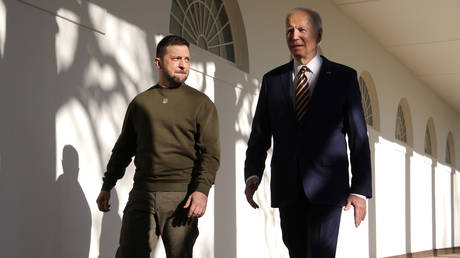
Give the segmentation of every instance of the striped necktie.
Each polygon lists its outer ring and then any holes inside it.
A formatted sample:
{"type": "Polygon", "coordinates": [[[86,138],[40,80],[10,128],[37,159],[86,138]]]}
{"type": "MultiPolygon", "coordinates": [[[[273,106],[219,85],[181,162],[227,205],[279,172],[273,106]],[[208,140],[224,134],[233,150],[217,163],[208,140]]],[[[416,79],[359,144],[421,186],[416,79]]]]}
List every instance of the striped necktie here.
{"type": "Polygon", "coordinates": [[[302,67],[297,76],[297,83],[295,92],[296,94],[295,101],[297,102],[295,103],[296,115],[297,121],[300,122],[301,120],[307,112],[311,97],[311,93],[310,86],[308,79],[305,73],[305,72],[309,70],[307,66],[302,66],[302,67]]]}

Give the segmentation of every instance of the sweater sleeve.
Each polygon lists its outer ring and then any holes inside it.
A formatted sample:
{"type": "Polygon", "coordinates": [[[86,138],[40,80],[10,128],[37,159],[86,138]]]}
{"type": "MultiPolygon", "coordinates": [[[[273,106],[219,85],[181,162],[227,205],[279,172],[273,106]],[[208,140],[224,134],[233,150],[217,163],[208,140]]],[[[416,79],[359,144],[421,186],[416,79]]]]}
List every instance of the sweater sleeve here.
{"type": "Polygon", "coordinates": [[[208,98],[207,101],[201,105],[197,117],[197,125],[196,146],[198,154],[198,158],[195,164],[191,185],[192,185],[192,191],[198,191],[208,195],[210,189],[214,182],[217,171],[219,167],[220,157],[220,147],[219,124],[217,112],[215,105],[208,98]]]}
{"type": "Polygon", "coordinates": [[[104,173],[102,190],[110,191],[115,185],[118,179],[122,178],[124,176],[127,165],[128,166],[136,152],[136,142],[137,138],[136,133],[134,127],[134,105],[132,101],[127,110],[120,135],[112,151],[110,159],[108,163],[106,172],[104,173]]]}

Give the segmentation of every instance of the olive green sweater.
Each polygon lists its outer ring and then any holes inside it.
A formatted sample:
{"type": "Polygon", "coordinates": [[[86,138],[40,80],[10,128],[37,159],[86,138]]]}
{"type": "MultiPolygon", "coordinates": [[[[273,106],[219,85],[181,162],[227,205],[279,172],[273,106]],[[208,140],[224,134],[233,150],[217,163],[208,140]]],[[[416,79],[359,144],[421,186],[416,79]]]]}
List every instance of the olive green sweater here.
{"type": "Polygon", "coordinates": [[[114,147],[104,176],[102,190],[109,190],[115,186],[117,180],[122,178],[133,156],[136,169],[134,177],[134,188],[150,191],[199,191],[207,195],[215,179],[216,172],[219,166],[220,153],[219,130],[217,111],[213,102],[204,93],[183,84],[176,88],[163,88],[157,85],[137,95],[129,105],[126,114],[121,133],[114,147]]]}

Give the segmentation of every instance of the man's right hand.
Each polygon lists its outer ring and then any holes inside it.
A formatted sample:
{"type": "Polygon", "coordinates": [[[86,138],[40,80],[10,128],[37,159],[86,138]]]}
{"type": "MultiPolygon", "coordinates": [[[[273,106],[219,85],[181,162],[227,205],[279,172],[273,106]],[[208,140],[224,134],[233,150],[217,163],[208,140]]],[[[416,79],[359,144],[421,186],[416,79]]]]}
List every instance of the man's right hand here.
{"type": "Polygon", "coordinates": [[[246,184],[245,193],[248,203],[255,209],[259,208],[258,204],[253,200],[253,196],[259,185],[259,180],[255,177],[253,177],[246,181],[246,184]]]}
{"type": "Polygon", "coordinates": [[[101,191],[98,197],[96,202],[97,202],[99,210],[105,212],[111,211],[110,210],[110,206],[109,202],[110,198],[110,191],[101,190],[101,191]]]}

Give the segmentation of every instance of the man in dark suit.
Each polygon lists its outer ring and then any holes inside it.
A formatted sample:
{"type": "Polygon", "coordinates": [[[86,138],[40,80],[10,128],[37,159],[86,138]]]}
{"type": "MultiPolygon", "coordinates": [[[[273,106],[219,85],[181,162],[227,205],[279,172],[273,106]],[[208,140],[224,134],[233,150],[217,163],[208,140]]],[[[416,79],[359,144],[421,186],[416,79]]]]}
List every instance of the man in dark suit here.
{"type": "Polygon", "coordinates": [[[313,10],[302,8],[294,8],[286,17],[286,39],[288,47],[294,59],[288,63],[278,67],[264,75],[246,155],[245,170],[246,187],[245,192],[248,201],[252,207],[259,208],[252,198],[263,176],[265,160],[273,138],[274,149],[271,164],[271,206],[279,208],[283,241],[287,247],[291,258],[309,257],[318,258],[334,257],[336,249],[342,206],[347,210],[353,206],[356,227],[364,220],[366,213],[366,199],[372,196],[370,153],[366,125],[361,104],[361,100],[356,71],[346,66],[332,62],[318,54],[318,44],[321,40],[323,31],[319,14],[313,10]],[[346,141],[347,135],[352,176],[350,185],[348,169],[348,159],[346,141]]]}

